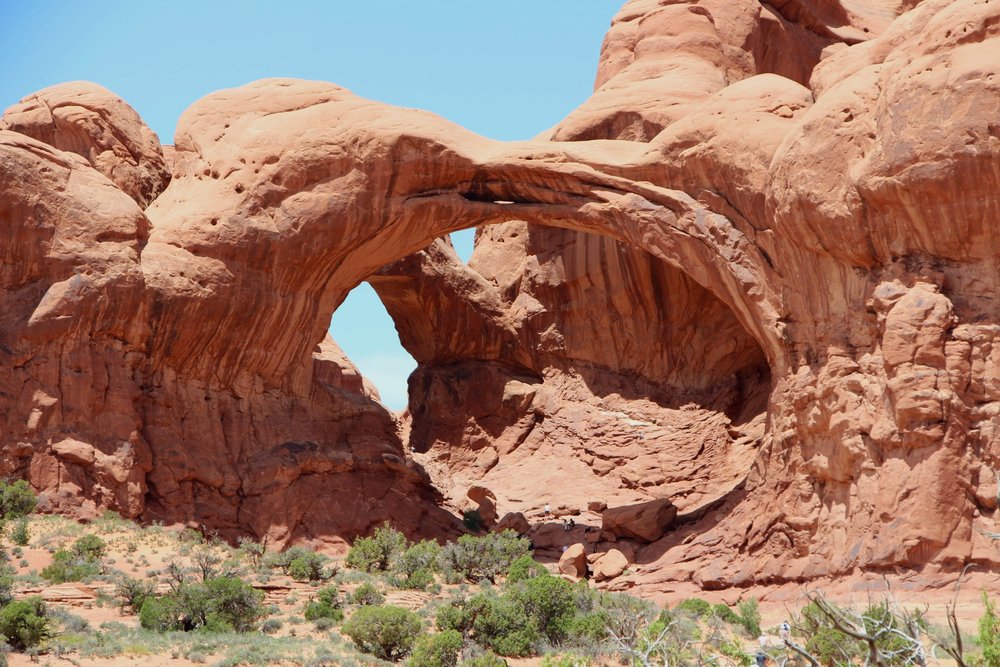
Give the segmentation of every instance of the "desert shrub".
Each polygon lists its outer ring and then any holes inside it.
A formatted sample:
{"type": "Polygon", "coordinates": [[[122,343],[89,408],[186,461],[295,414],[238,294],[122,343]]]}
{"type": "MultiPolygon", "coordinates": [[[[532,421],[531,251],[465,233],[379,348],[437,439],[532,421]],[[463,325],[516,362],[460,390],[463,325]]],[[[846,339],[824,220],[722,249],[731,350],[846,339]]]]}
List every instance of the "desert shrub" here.
{"type": "Polygon", "coordinates": [[[283,624],[280,619],[271,618],[264,621],[261,625],[261,632],[268,634],[273,634],[282,628],[283,624]]]}
{"type": "Polygon", "coordinates": [[[349,596],[349,602],[361,606],[375,606],[383,604],[385,600],[385,596],[370,582],[366,581],[357,587],[349,596]]]}
{"type": "Polygon", "coordinates": [[[431,635],[422,635],[417,641],[414,647],[413,652],[408,662],[409,667],[456,667],[463,642],[462,636],[459,632],[451,630],[431,635]]]}
{"type": "Polygon", "coordinates": [[[0,607],[5,606],[11,602],[14,598],[13,590],[14,584],[14,570],[6,564],[0,565],[0,607]]]}
{"type": "Polygon", "coordinates": [[[982,596],[984,607],[984,612],[978,623],[977,641],[982,651],[981,667],[1000,667],[1000,620],[998,616],[995,603],[990,600],[987,594],[984,590],[982,596]]]}
{"type": "Polygon", "coordinates": [[[711,606],[711,614],[716,618],[727,623],[734,624],[740,624],[740,616],[727,605],[723,603],[719,603],[711,606]]]}
{"type": "Polygon", "coordinates": [[[647,654],[648,664],[689,664],[691,656],[685,654],[693,642],[701,638],[698,623],[689,613],[675,614],[665,610],[659,610],[653,603],[622,593],[601,593],[598,597],[595,613],[603,615],[606,634],[624,662],[632,663],[636,653],[647,654]]]}
{"type": "Polygon", "coordinates": [[[192,561],[203,582],[216,578],[220,575],[220,571],[219,566],[222,562],[222,558],[206,545],[202,545],[195,548],[191,556],[192,561]]]}
{"type": "Polygon", "coordinates": [[[85,534],[75,541],[72,548],[73,553],[80,558],[92,561],[97,561],[105,556],[107,545],[105,541],[96,535],[92,534],[85,534]]]}
{"type": "Polygon", "coordinates": [[[189,544],[202,544],[205,540],[204,535],[194,528],[186,527],[181,532],[178,537],[179,541],[189,544]]]}
{"type": "Polygon", "coordinates": [[[45,640],[52,636],[50,619],[47,614],[47,607],[40,597],[32,597],[24,600],[12,602],[0,610],[0,633],[9,645],[16,650],[21,651],[37,646],[45,640]]]}
{"type": "Polygon", "coordinates": [[[701,618],[709,616],[712,612],[712,608],[711,604],[704,600],[699,598],[688,598],[677,604],[676,611],[687,614],[692,616],[701,618]]]}
{"type": "Polygon", "coordinates": [[[90,631],[90,624],[88,620],[71,612],[67,609],[60,607],[53,607],[48,609],[47,615],[51,621],[60,625],[63,633],[84,633],[90,631]]]}
{"type": "Polygon", "coordinates": [[[477,509],[471,509],[463,512],[463,523],[469,531],[477,533],[483,529],[485,525],[485,523],[479,510],[477,509]]]}
{"type": "Polygon", "coordinates": [[[414,613],[401,607],[388,606],[369,606],[358,609],[343,626],[342,630],[356,645],[361,651],[385,660],[396,661],[407,655],[412,648],[421,628],[420,618],[414,613]]]}
{"type": "Polygon", "coordinates": [[[328,579],[331,575],[326,567],[329,560],[326,556],[299,546],[295,546],[281,553],[266,555],[263,560],[264,565],[273,569],[280,569],[297,581],[318,581],[328,579]]]}
{"type": "Polygon", "coordinates": [[[329,630],[335,626],[338,621],[337,619],[324,617],[314,620],[314,626],[317,631],[324,632],[329,630]]]}
{"type": "Polygon", "coordinates": [[[387,524],[376,529],[372,537],[357,539],[347,555],[346,564],[350,567],[370,572],[388,571],[393,565],[396,558],[402,553],[406,546],[406,540],[404,535],[387,524]]]}
{"type": "Polygon", "coordinates": [[[412,545],[400,554],[393,564],[393,580],[399,587],[417,590],[423,590],[434,581],[434,573],[440,569],[441,547],[437,542],[430,540],[425,540],[412,545]]]}
{"type": "Polygon", "coordinates": [[[463,634],[467,633],[471,630],[474,617],[468,604],[468,600],[455,597],[450,602],[438,607],[435,617],[435,624],[439,631],[455,630],[463,634]]]}
{"type": "Polygon", "coordinates": [[[552,644],[557,644],[566,639],[577,612],[572,586],[564,580],[547,573],[518,583],[507,593],[517,605],[523,609],[540,636],[546,639],[552,644]]]}
{"type": "Polygon", "coordinates": [[[173,595],[166,596],[149,598],[144,601],[140,610],[140,624],[142,628],[159,632],[184,629],[179,608],[173,595]]]}
{"type": "Polygon", "coordinates": [[[601,610],[579,614],[570,621],[568,625],[569,640],[573,644],[579,646],[594,646],[608,639],[607,624],[607,614],[601,610]]]}
{"type": "Polygon", "coordinates": [[[478,643],[491,649],[500,655],[520,657],[533,655],[541,639],[537,628],[523,608],[509,595],[501,597],[490,591],[479,594],[470,599],[468,607],[472,618],[473,637],[478,643]]]}
{"type": "Polygon", "coordinates": [[[150,598],[155,596],[156,590],[156,583],[152,580],[140,580],[122,574],[115,582],[115,595],[121,608],[136,614],[140,612],[145,601],[150,598]]]}
{"type": "Polygon", "coordinates": [[[254,568],[258,568],[261,564],[266,553],[266,548],[264,544],[255,541],[247,537],[240,537],[238,541],[238,553],[254,568]]]}
{"type": "Polygon", "coordinates": [[[753,658],[744,650],[739,642],[735,640],[729,640],[721,644],[719,648],[719,653],[728,658],[735,664],[744,667],[749,667],[753,662],[753,658]]]}
{"type": "Polygon", "coordinates": [[[328,619],[338,622],[343,619],[343,612],[341,608],[338,591],[335,587],[326,587],[318,590],[315,598],[306,603],[303,614],[306,620],[312,621],[316,621],[320,619],[328,619]]]}
{"type": "Polygon", "coordinates": [[[219,577],[200,583],[184,583],[173,592],[163,596],[150,598],[143,603],[140,612],[140,623],[144,628],[163,632],[174,630],[189,631],[199,629],[214,631],[227,631],[246,632],[252,630],[265,613],[262,602],[265,595],[237,577],[219,577]]]}
{"type": "Polygon", "coordinates": [[[257,622],[264,614],[263,602],[264,593],[256,590],[249,584],[236,577],[221,577],[204,582],[210,597],[210,605],[212,613],[216,615],[226,624],[230,626],[237,632],[246,632],[255,628],[257,622]]]}
{"type": "Polygon", "coordinates": [[[508,663],[504,659],[489,651],[487,651],[478,655],[469,657],[462,662],[463,667],[508,667],[508,663]]]}
{"type": "Polygon", "coordinates": [[[26,480],[17,480],[12,482],[6,481],[0,482],[0,513],[5,519],[9,519],[26,516],[35,510],[37,505],[37,496],[26,480]]]}
{"type": "Polygon", "coordinates": [[[53,583],[63,583],[73,581],[83,581],[99,574],[102,569],[101,560],[106,550],[106,543],[98,536],[91,534],[86,534],[76,540],[70,550],[61,549],[54,553],[52,563],[41,571],[41,576],[53,583]]]}
{"type": "Polygon", "coordinates": [[[804,637],[806,650],[824,664],[845,663],[851,663],[867,652],[859,641],[836,629],[815,603],[811,603],[801,610],[793,625],[796,634],[804,637]]]}
{"type": "Polygon", "coordinates": [[[73,581],[84,581],[99,574],[101,569],[99,563],[81,557],[71,551],[59,550],[54,553],[52,562],[41,571],[40,575],[51,583],[58,584],[73,581]]]}
{"type": "Polygon", "coordinates": [[[314,552],[307,552],[291,560],[286,571],[288,575],[297,581],[319,581],[327,578],[324,567],[328,559],[321,554],[314,552]]]}
{"type": "Polygon", "coordinates": [[[22,547],[27,546],[30,541],[30,533],[28,521],[26,517],[20,517],[14,524],[11,534],[11,539],[15,545],[22,547]]]}
{"type": "Polygon", "coordinates": [[[584,644],[601,641],[606,635],[603,612],[592,608],[590,594],[582,595],[570,583],[546,573],[513,583],[501,595],[491,590],[484,591],[467,600],[455,598],[438,608],[435,621],[439,631],[451,630],[469,635],[478,643],[501,655],[518,657],[534,655],[543,642],[555,645],[565,642],[584,644]]]}
{"type": "Polygon", "coordinates": [[[523,555],[512,562],[506,574],[506,583],[513,583],[526,580],[547,573],[546,568],[542,564],[537,562],[529,555],[523,555]]]}
{"type": "Polygon", "coordinates": [[[754,597],[749,599],[739,602],[737,606],[738,610],[738,622],[744,629],[749,637],[755,638],[761,635],[761,629],[760,625],[761,619],[758,602],[754,597]]]}
{"type": "Polygon", "coordinates": [[[509,571],[512,563],[521,557],[529,554],[530,544],[527,539],[519,537],[514,531],[507,530],[497,533],[491,533],[481,536],[463,535],[455,542],[449,544],[444,548],[441,558],[446,570],[471,582],[476,582],[485,579],[494,584],[497,577],[509,571]]]}

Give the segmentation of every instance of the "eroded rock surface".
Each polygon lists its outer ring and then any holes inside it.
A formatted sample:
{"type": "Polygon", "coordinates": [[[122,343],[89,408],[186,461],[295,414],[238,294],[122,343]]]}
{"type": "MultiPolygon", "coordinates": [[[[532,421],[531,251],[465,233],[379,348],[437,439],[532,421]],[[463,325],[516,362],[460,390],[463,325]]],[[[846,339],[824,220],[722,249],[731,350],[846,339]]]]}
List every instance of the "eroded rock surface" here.
{"type": "MultiPolygon", "coordinates": [[[[0,221],[4,226],[0,283],[0,436],[2,473],[28,477],[54,510],[89,514],[110,507],[131,516],[183,521],[222,532],[339,545],[389,518],[413,535],[443,534],[457,526],[432,480],[451,498],[478,483],[492,491],[497,513],[538,519],[545,492],[580,515],[570,539],[594,544],[596,508],[669,497],[679,508],[678,526],[635,554],[635,563],[613,585],[655,592],[673,580],[710,588],[799,580],[886,568],[959,569],[967,560],[997,565],[996,547],[972,530],[975,522],[993,528],[1000,404],[997,292],[1000,76],[1000,1],[632,2],[617,16],[605,42],[594,96],[545,137],[511,144],[484,139],[431,114],[368,102],[333,84],[273,78],[209,95],[185,112],[167,157],[128,106],[101,88],[74,84],[44,90],[5,113],[0,131],[0,221]],[[326,335],[330,314],[364,278],[377,288],[420,366],[412,377],[408,440],[432,474],[410,457],[396,421],[326,335]],[[462,265],[441,235],[479,226],[474,260],[462,265]]],[[[551,523],[532,530],[555,548],[562,528],[551,523]]]]}

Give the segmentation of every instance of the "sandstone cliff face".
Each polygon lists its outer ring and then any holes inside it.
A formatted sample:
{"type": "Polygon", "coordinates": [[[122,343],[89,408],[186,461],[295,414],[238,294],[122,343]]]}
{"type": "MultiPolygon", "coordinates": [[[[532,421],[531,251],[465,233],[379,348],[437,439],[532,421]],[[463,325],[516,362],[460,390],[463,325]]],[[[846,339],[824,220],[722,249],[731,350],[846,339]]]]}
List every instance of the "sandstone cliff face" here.
{"type": "Polygon", "coordinates": [[[163,153],[128,106],[106,91],[77,84],[49,89],[6,112],[0,134],[0,218],[5,226],[0,339],[3,472],[27,476],[57,510],[91,512],[107,506],[134,516],[188,521],[221,531],[337,544],[390,517],[411,533],[440,534],[453,526],[426,471],[409,457],[394,422],[325,334],[331,313],[356,284],[370,276],[420,365],[411,380],[409,439],[444,492],[457,499],[474,480],[492,489],[500,512],[535,505],[554,487],[570,506],[670,497],[683,524],[640,553],[630,582],[653,592],[673,579],[713,588],[891,567],[954,568],[971,559],[996,564],[996,552],[972,530],[994,513],[1000,399],[995,218],[1000,181],[998,40],[1000,1],[633,2],[617,16],[604,45],[595,94],[546,138],[510,144],[486,140],[430,114],[367,102],[332,84],[272,79],[209,95],[182,116],[167,178],[163,153]],[[439,236],[471,225],[480,227],[474,259],[465,267],[439,236]]]}
{"type": "MultiPolygon", "coordinates": [[[[411,378],[412,445],[430,450],[427,465],[453,498],[469,482],[482,479],[500,496],[500,510],[536,507],[554,496],[582,508],[591,499],[629,500],[667,494],[694,513],[750,476],[721,510],[649,548],[634,582],[653,592],[670,580],[689,578],[706,587],[805,579],[875,566],[951,566],[971,559],[995,561],[994,549],[971,530],[973,522],[991,526],[997,395],[988,391],[996,317],[993,225],[997,141],[989,116],[997,107],[994,6],[923,2],[917,7],[867,3],[862,16],[836,6],[632,2],[620,12],[605,42],[594,96],[552,133],[555,139],[649,141],[644,159],[619,165],[620,173],[682,190],[729,220],[728,234],[752,241],[753,270],[744,296],[719,294],[720,320],[704,305],[687,311],[664,294],[693,296],[680,280],[664,290],[641,277],[649,256],[603,238],[512,222],[481,229],[468,268],[452,260],[449,272],[430,248],[421,268],[411,258],[386,270],[419,285],[411,294],[434,294],[423,310],[440,313],[438,329],[450,330],[456,308],[472,308],[477,327],[493,318],[482,348],[449,347],[447,336],[411,378]],[[768,433],[734,429],[749,416],[689,390],[735,374],[773,387],[767,411],[768,433]],[[703,444],[692,457],[712,471],[703,478],[686,466],[676,441],[649,438],[642,425],[668,422],[685,428],[679,441],[703,444]],[[488,310],[461,290],[440,291],[441,276],[461,276],[471,285],[477,273],[494,289],[488,310]],[[778,29],[798,58],[768,57],[756,41],[778,29]],[[699,406],[686,417],[672,413],[664,394],[687,395],[699,406]],[[746,441],[762,448],[751,472],[748,458],[730,452],[746,441]],[[739,317],[763,294],[774,311],[739,317]],[[617,432],[600,421],[611,403],[620,415],[617,432]],[[663,476],[681,471],[690,485],[662,485],[663,476]],[[483,361],[500,357],[505,370],[482,374],[483,361]],[[725,429],[706,432],[701,414],[713,415],[725,429]],[[631,344],[642,353],[639,365],[620,352],[631,344]],[[657,358],[673,361],[692,374],[687,380],[657,358]],[[579,379],[599,368],[605,386],[579,379]],[[663,334],[672,327],[689,334],[687,341],[663,334]],[[562,421],[592,425],[593,430],[567,428],[562,421]],[[660,327],[650,300],[665,311],[660,327]],[[756,362],[767,357],[770,375],[756,362]]],[[[395,317],[407,342],[406,309],[395,317]]],[[[391,313],[403,298],[397,293],[385,299],[391,313]]],[[[689,257],[679,267],[697,277],[689,257]]]]}

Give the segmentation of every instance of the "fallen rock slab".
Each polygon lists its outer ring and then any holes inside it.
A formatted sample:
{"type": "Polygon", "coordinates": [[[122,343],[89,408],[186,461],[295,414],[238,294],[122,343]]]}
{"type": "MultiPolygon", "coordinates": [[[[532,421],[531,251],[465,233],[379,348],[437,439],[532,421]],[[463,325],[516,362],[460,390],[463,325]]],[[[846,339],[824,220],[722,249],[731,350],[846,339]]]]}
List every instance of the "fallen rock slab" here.
{"type": "Polygon", "coordinates": [[[657,540],[670,528],[677,516],[677,509],[672,502],[666,499],[657,499],[637,504],[606,509],[602,514],[602,530],[618,537],[630,537],[650,542],[657,540]]]}
{"type": "Polygon", "coordinates": [[[558,569],[561,574],[572,576],[578,578],[582,578],[586,575],[587,569],[587,562],[586,551],[584,545],[580,543],[576,543],[566,549],[560,558],[558,565],[558,569]]]}
{"type": "Polygon", "coordinates": [[[613,549],[604,554],[591,565],[594,580],[599,582],[618,577],[627,569],[629,563],[624,554],[616,549],[613,549]]]}

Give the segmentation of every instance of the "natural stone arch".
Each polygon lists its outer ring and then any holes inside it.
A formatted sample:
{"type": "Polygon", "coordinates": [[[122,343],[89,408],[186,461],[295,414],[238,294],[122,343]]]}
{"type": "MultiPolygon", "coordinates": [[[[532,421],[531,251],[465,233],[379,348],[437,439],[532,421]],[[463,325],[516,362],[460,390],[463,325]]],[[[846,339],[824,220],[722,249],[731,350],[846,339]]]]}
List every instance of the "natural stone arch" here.
{"type": "Polygon", "coordinates": [[[153,342],[167,366],[228,384],[247,371],[292,390],[306,390],[308,375],[295,372],[323,334],[330,315],[349,289],[383,265],[412,253],[449,231],[514,219],[605,234],[641,248],[678,267],[719,296],[760,343],[772,365],[783,368],[778,298],[769,283],[767,266],[754,246],[727,220],[681,193],[627,177],[651,176],[642,163],[645,147],[622,142],[504,144],[479,137],[428,113],[391,108],[359,99],[331,84],[272,79],[208,96],[188,110],[179,123],[174,181],[147,212],[154,226],[144,257],[148,283],[167,297],[159,300],[164,315],[153,342]],[[225,313],[214,332],[184,332],[173,316],[206,317],[222,305],[225,313]],[[263,342],[255,334],[282,330],[280,340],[263,342]],[[202,340],[179,343],[178,336],[197,335],[202,340]],[[236,332],[243,338],[238,344],[226,337],[236,332]]]}
{"type": "MultiPolygon", "coordinates": [[[[656,498],[670,498],[686,518],[700,514],[743,485],[764,435],[771,374],[762,350],[726,306],[682,272],[647,253],[602,236],[516,222],[481,229],[469,264],[460,260],[445,238],[367,278],[392,316],[403,345],[420,363],[409,381],[407,443],[454,508],[463,508],[468,488],[484,485],[494,491],[499,511],[534,512],[547,501],[585,512],[576,519],[581,527],[600,528],[600,517],[585,509],[595,502],[623,506],[656,498]]],[[[551,535],[542,529],[536,546],[545,552],[551,535]]]]}

